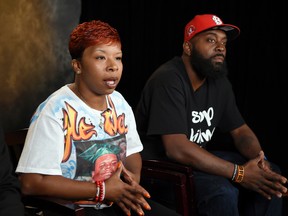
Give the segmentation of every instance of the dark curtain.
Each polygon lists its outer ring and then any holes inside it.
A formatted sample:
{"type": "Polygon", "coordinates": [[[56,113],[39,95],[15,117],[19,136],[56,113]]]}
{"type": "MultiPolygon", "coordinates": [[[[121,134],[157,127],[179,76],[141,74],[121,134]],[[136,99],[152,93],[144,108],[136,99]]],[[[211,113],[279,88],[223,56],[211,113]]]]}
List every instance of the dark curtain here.
{"type": "Polygon", "coordinates": [[[118,89],[125,97],[132,107],[136,105],[146,80],[156,67],[175,55],[180,55],[182,51],[183,31],[185,25],[195,14],[210,13],[218,15],[224,22],[236,25],[242,30],[240,36],[228,46],[227,59],[229,70],[229,78],[233,85],[238,105],[249,126],[253,129],[258,137],[269,160],[276,162],[281,166],[283,172],[287,177],[288,161],[285,150],[288,144],[286,137],[288,118],[288,72],[286,64],[287,50],[287,38],[285,33],[288,29],[288,20],[286,16],[287,7],[284,0],[274,1],[262,1],[253,4],[249,1],[213,0],[206,0],[190,1],[186,0],[170,1],[133,0],[111,1],[82,0],[82,11],[80,22],[96,19],[100,19],[109,23],[118,30],[122,39],[124,56],[124,69],[122,79],[118,89]]]}

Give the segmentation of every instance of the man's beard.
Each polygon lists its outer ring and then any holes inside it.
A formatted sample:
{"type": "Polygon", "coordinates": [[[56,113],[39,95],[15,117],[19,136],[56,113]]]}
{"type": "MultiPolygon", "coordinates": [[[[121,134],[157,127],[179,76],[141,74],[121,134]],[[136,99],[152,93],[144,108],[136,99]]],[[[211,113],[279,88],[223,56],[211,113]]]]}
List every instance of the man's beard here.
{"type": "Polygon", "coordinates": [[[194,47],[192,50],[191,56],[190,58],[190,62],[194,70],[199,77],[203,79],[203,78],[208,77],[206,78],[211,78],[215,79],[226,76],[228,72],[227,65],[225,59],[223,63],[218,62],[213,64],[211,58],[207,59],[204,58],[194,47]]]}

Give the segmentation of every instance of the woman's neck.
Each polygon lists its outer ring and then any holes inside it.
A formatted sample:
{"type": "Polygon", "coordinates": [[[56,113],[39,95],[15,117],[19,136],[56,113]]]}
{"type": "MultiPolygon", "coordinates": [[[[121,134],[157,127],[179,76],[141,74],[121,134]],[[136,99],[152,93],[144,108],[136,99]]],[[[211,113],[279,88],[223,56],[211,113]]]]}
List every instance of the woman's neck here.
{"type": "Polygon", "coordinates": [[[74,83],[69,86],[72,91],[88,106],[93,109],[97,110],[102,111],[106,110],[108,108],[107,105],[106,95],[97,95],[90,91],[82,89],[75,83],[74,83]]]}

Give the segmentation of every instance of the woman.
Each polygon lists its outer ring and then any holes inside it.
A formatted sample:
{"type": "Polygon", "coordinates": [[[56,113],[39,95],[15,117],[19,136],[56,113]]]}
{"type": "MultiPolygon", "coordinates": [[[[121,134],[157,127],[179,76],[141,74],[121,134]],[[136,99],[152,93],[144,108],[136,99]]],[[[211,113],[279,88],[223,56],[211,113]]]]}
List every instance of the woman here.
{"type": "Polygon", "coordinates": [[[20,179],[22,186],[22,192],[27,195],[39,195],[50,196],[73,200],[79,203],[89,203],[92,208],[85,208],[91,213],[104,215],[129,215],[133,214],[144,215],[160,215],[160,211],[166,215],[177,215],[176,213],[147,199],[151,196],[144,188],[140,186],[141,158],[139,153],[143,148],[136,129],[135,121],[132,109],[120,93],[115,90],[121,78],[123,68],[122,61],[121,41],[117,30],[106,23],[96,20],[79,24],[70,34],[69,49],[72,59],[72,67],[75,74],[75,82],[62,87],[47,98],[38,108],[32,118],[23,151],[16,171],[20,174],[20,179]],[[122,144],[124,139],[126,144],[125,157],[120,156],[120,150],[117,154],[119,160],[116,171],[106,180],[94,181],[90,174],[95,172],[94,158],[100,148],[117,149],[120,140],[122,144]]]}

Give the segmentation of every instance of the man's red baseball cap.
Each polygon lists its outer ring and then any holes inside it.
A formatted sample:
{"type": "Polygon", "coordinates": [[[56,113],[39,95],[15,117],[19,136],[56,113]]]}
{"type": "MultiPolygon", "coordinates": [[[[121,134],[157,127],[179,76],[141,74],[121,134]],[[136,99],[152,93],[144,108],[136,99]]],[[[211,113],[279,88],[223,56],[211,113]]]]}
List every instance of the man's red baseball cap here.
{"type": "Polygon", "coordinates": [[[184,41],[188,41],[197,34],[206,30],[211,29],[219,29],[225,31],[227,36],[228,40],[232,40],[236,38],[240,33],[240,29],[236,26],[229,24],[224,24],[221,19],[217,16],[212,14],[203,14],[201,15],[196,15],[185,27],[184,37],[184,41]]]}

